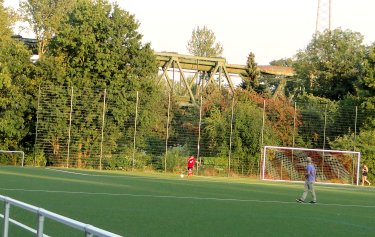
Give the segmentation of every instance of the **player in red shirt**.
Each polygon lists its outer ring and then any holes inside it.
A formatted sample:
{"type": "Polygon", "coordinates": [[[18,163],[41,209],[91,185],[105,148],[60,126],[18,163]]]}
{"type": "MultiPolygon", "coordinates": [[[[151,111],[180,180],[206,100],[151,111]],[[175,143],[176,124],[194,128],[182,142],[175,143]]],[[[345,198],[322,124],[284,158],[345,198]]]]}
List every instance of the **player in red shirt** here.
{"type": "Polygon", "coordinates": [[[188,169],[188,176],[192,176],[193,174],[192,170],[194,167],[194,165],[196,162],[199,166],[199,163],[195,158],[194,156],[190,156],[188,159],[187,163],[188,169]]]}

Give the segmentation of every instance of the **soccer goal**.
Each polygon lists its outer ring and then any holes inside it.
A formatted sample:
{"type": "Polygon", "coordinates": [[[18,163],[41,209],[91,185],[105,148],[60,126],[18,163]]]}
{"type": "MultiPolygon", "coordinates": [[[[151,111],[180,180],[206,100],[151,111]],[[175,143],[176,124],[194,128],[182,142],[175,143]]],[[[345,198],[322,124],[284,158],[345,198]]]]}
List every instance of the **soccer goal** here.
{"type": "Polygon", "coordinates": [[[25,156],[23,151],[16,151],[4,150],[0,150],[0,164],[11,165],[19,165],[24,166],[24,162],[25,156]]]}
{"type": "Polygon", "coordinates": [[[261,176],[263,180],[296,181],[303,181],[306,171],[306,158],[311,157],[317,172],[317,182],[326,183],[353,184],[359,185],[360,152],[348,151],[315,149],[299,148],[268,146],[264,146],[261,176]]]}

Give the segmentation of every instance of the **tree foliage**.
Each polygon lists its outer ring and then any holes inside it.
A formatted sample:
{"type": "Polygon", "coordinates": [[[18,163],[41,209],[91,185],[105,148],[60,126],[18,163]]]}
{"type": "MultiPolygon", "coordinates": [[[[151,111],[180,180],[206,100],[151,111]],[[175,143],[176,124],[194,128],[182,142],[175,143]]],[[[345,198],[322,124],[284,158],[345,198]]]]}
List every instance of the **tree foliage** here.
{"type": "Polygon", "coordinates": [[[326,31],[322,34],[315,35],[305,50],[298,52],[294,67],[298,77],[305,79],[305,91],[314,95],[335,100],[341,99],[348,94],[357,94],[356,90],[359,81],[363,73],[363,61],[365,53],[365,48],[363,44],[363,36],[358,33],[347,30],[336,29],[332,31],[326,31]]]}
{"type": "Polygon", "coordinates": [[[67,14],[71,9],[76,1],[74,0],[20,0],[20,6],[21,14],[24,20],[29,24],[33,31],[38,42],[38,54],[41,58],[45,54],[47,46],[50,41],[57,33],[62,21],[67,14]]]}
{"type": "Polygon", "coordinates": [[[30,138],[33,126],[33,113],[34,109],[33,96],[34,94],[33,81],[28,78],[33,72],[33,66],[29,59],[30,53],[23,43],[13,39],[11,29],[13,21],[11,13],[3,7],[3,3],[1,0],[0,9],[0,96],[0,141],[1,139],[0,149],[5,150],[11,149],[30,148],[30,144],[32,140],[25,139],[30,138]]]}
{"type": "Polygon", "coordinates": [[[201,29],[198,25],[198,27],[192,31],[192,35],[190,40],[188,41],[187,48],[188,52],[192,54],[192,55],[206,57],[218,57],[222,55],[223,51],[223,47],[220,43],[216,42],[216,37],[213,31],[204,26],[201,29]]]}
{"type": "Polygon", "coordinates": [[[276,66],[291,67],[293,66],[294,60],[291,58],[281,58],[283,59],[274,60],[269,63],[272,66],[276,66]]]}
{"type": "Polygon", "coordinates": [[[359,94],[362,101],[361,106],[362,109],[366,110],[368,114],[366,124],[368,127],[375,128],[375,43],[374,43],[368,47],[366,57],[364,63],[365,70],[365,74],[362,78],[360,82],[359,94]]]}
{"type": "Polygon", "coordinates": [[[257,65],[255,61],[255,54],[251,52],[250,52],[247,60],[245,72],[241,74],[242,81],[240,85],[241,88],[245,90],[252,91],[256,91],[258,92],[260,74],[260,70],[257,65]]]}
{"type": "Polygon", "coordinates": [[[365,69],[364,75],[361,79],[361,96],[366,97],[371,97],[375,96],[375,43],[371,44],[368,48],[367,46],[365,61],[364,59],[364,71],[365,69]]]}
{"type": "Polygon", "coordinates": [[[355,150],[361,152],[361,163],[366,164],[369,168],[369,179],[374,181],[375,175],[375,139],[374,141],[375,134],[375,130],[371,129],[372,130],[362,130],[359,134],[355,135],[354,133],[351,133],[336,137],[334,140],[330,141],[330,145],[333,149],[340,150],[355,150]]]}
{"type": "MultiPolygon", "coordinates": [[[[117,143],[132,136],[134,124],[128,122],[138,116],[139,121],[137,135],[137,147],[141,148],[146,146],[143,135],[154,132],[151,129],[155,123],[159,122],[158,115],[161,96],[154,80],[157,69],[155,57],[149,44],[142,45],[141,41],[142,37],[138,32],[139,23],[135,20],[134,16],[123,10],[117,5],[112,5],[105,1],[79,1],[71,11],[67,19],[63,20],[59,31],[49,45],[49,49],[44,60],[40,60],[40,64],[44,69],[41,73],[45,81],[54,85],[74,87],[74,96],[78,99],[73,106],[84,108],[89,108],[93,111],[85,113],[84,120],[73,124],[75,133],[71,135],[80,138],[71,146],[76,148],[77,157],[88,158],[93,152],[98,151],[101,126],[100,118],[103,109],[104,89],[108,90],[106,101],[112,105],[106,108],[107,113],[111,115],[106,122],[106,138],[109,144],[114,144],[107,147],[109,154],[115,149],[119,152],[125,152],[129,151],[128,147],[115,147],[117,143]],[[138,90],[141,100],[139,100],[140,114],[135,115],[135,109],[137,98],[136,94],[138,90]]],[[[50,140],[57,141],[62,140],[53,137],[59,134],[50,132],[50,140]]],[[[61,105],[69,106],[69,103],[61,103],[61,105]]],[[[69,108],[62,108],[63,112],[69,108]]],[[[52,110],[54,105],[50,105],[52,110]]]]}
{"type": "Polygon", "coordinates": [[[7,37],[11,36],[12,32],[12,26],[14,23],[16,19],[16,18],[13,11],[11,9],[7,8],[4,7],[4,0],[0,0],[0,37],[7,37]]]}

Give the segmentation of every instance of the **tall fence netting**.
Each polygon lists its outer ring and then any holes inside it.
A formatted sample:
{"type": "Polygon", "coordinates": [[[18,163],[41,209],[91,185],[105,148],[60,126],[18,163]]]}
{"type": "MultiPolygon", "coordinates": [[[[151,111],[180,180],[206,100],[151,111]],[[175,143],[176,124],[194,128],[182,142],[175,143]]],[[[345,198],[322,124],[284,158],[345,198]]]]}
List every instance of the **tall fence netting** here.
{"type": "MultiPolygon", "coordinates": [[[[218,109],[215,104],[207,104],[201,96],[196,105],[178,104],[171,95],[165,94],[164,102],[153,108],[149,108],[142,103],[148,97],[146,93],[113,91],[104,89],[87,89],[47,85],[40,88],[38,103],[35,151],[35,162],[41,165],[45,163],[52,166],[99,169],[156,171],[177,173],[186,169],[186,158],[192,154],[203,164],[194,171],[200,175],[239,176],[259,176],[261,164],[263,146],[279,146],[330,149],[333,140],[346,134],[357,135],[368,116],[375,116],[355,106],[342,106],[320,103],[314,104],[298,101],[282,105],[274,103],[271,99],[250,103],[241,103],[235,98],[228,98],[226,110],[218,109]]],[[[354,144],[353,151],[357,149],[354,144]]]]}

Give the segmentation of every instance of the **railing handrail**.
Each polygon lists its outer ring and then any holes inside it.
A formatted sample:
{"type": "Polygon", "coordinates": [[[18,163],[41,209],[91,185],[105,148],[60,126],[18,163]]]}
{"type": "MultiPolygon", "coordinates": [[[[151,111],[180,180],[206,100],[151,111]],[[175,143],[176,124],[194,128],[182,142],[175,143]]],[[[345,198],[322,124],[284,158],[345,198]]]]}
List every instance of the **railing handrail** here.
{"type": "MultiPolygon", "coordinates": [[[[93,235],[101,237],[121,237],[121,236],[102,229],[96,227],[88,224],[83,223],[73,219],[66,217],[44,209],[13,199],[12,198],[0,195],[0,199],[7,204],[13,205],[26,210],[34,213],[40,216],[45,217],[60,223],[82,231],[86,233],[86,236],[91,236],[93,235]]],[[[3,216],[4,220],[4,237],[8,236],[8,232],[7,228],[9,220],[9,213],[5,213],[10,210],[5,207],[3,216]]],[[[43,232],[43,223],[38,222],[38,230],[40,230],[40,225],[43,232]]]]}

